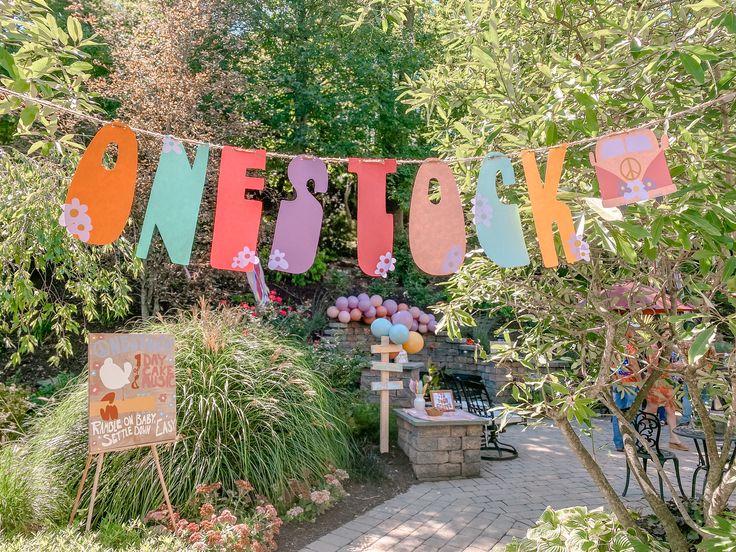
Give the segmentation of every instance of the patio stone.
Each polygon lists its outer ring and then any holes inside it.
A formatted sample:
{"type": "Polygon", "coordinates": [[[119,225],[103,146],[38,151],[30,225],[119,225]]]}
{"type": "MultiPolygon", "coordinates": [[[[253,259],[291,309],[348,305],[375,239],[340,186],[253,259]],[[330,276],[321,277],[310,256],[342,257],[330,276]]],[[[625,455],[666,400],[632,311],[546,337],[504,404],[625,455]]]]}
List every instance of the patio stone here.
{"type": "MultiPolygon", "coordinates": [[[[515,537],[520,539],[548,506],[556,509],[576,505],[587,505],[591,508],[606,506],[606,502],[557,429],[547,424],[535,427],[510,426],[501,439],[519,449],[518,459],[498,462],[489,461],[467,462],[474,459],[472,448],[466,450],[465,464],[481,471],[470,478],[417,483],[406,492],[369,511],[304,548],[302,552],[358,552],[382,550],[428,552],[446,551],[485,552],[501,550],[515,537]],[[351,537],[352,541],[337,545],[351,537]]],[[[617,491],[623,491],[625,464],[623,454],[613,451],[610,420],[600,420],[595,423],[594,445],[584,436],[583,441],[596,458],[617,491]]],[[[687,491],[697,460],[696,452],[676,451],[680,460],[683,483],[687,491]]],[[[455,444],[455,440],[478,439],[455,428],[445,433],[437,428],[427,428],[433,430],[427,439],[455,444]]],[[[647,510],[638,485],[633,480],[627,495],[623,500],[632,509],[647,510]]],[[[418,465],[423,469],[435,468],[434,476],[438,476],[437,466],[461,466],[454,463],[418,465]]],[[[448,460],[460,459],[454,451],[444,450],[448,460]]],[[[665,427],[661,441],[666,444],[668,437],[665,427]]]]}

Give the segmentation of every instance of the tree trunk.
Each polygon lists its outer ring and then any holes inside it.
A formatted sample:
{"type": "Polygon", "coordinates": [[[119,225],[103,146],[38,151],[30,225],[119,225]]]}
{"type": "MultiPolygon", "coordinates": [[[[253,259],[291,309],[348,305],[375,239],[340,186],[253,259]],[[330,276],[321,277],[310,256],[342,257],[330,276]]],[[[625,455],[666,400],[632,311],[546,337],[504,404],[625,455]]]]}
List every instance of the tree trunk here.
{"type": "Polygon", "coordinates": [[[572,427],[565,414],[554,417],[554,420],[557,425],[584,467],[588,472],[593,480],[598,486],[620,524],[627,528],[634,528],[635,524],[628,510],[621,499],[608,480],[600,466],[583,444],[579,437],[572,427]]]}

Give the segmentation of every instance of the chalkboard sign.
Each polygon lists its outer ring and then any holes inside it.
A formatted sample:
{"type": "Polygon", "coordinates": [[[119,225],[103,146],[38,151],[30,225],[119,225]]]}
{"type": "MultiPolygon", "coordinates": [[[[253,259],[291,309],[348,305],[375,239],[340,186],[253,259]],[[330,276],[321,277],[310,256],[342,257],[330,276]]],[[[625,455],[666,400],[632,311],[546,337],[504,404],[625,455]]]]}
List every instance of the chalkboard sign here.
{"type": "Polygon", "coordinates": [[[89,412],[89,446],[90,454],[127,449],[174,441],[176,437],[176,390],[174,352],[174,337],[166,334],[89,334],[89,367],[88,390],[89,412]]]}

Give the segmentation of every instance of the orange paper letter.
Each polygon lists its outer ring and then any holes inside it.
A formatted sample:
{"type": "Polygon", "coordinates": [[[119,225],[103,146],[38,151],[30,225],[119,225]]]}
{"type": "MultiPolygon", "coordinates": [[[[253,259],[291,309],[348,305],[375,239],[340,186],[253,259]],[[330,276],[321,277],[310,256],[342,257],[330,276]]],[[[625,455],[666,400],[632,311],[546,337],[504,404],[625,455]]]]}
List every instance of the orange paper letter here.
{"type": "Polygon", "coordinates": [[[442,276],[455,273],[463,263],[466,247],[465,220],[458,188],[452,172],[447,164],[437,159],[430,159],[421,164],[416,176],[410,205],[409,238],[410,247],[415,264],[427,274],[442,276]],[[436,204],[429,200],[429,184],[434,178],[439,182],[441,198],[436,204]]]}
{"type": "Polygon", "coordinates": [[[100,129],[92,140],[79,163],[69,188],[59,221],[69,234],[86,243],[98,245],[110,244],[120,236],[130,213],[135,192],[138,147],[135,134],[129,127],[121,123],[113,122],[100,129]],[[107,169],[103,164],[103,155],[110,144],[117,145],[117,158],[112,169],[107,169]]]}
{"type": "Polygon", "coordinates": [[[522,162],[530,198],[535,226],[544,266],[549,268],[558,266],[558,259],[554,243],[552,224],[556,224],[561,237],[566,259],[570,262],[575,262],[580,259],[574,253],[575,242],[579,239],[576,235],[570,210],[568,206],[557,198],[558,187],[561,176],[567,145],[563,144],[550,149],[545,174],[545,181],[543,185],[533,152],[528,150],[522,152],[522,162]]]}
{"type": "Polygon", "coordinates": [[[393,245],[393,215],[386,213],[386,175],[396,171],[396,159],[381,160],[350,158],[347,171],[357,174],[358,180],[357,205],[357,246],[359,266],[365,274],[376,277],[378,276],[386,278],[389,272],[395,269],[395,260],[392,255],[393,245]]]}
{"type": "Polygon", "coordinates": [[[217,194],[210,263],[213,268],[252,273],[254,265],[260,263],[257,254],[257,243],[263,203],[259,200],[245,199],[245,191],[250,190],[264,190],[264,178],[247,176],[248,169],[265,169],[266,161],[266,150],[242,150],[234,147],[226,146],[222,152],[217,194]]]}

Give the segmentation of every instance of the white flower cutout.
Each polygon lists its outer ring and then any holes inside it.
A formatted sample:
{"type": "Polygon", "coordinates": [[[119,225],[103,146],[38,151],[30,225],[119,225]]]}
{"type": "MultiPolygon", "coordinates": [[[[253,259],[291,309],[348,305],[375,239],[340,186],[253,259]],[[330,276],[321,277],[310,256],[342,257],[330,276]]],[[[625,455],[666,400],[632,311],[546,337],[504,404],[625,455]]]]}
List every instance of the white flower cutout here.
{"type": "Polygon", "coordinates": [[[381,255],[377,264],[374,273],[378,276],[385,278],[387,278],[389,272],[395,270],[395,266],[396,260],[392,255],[391,251],[388,251],[385,255],[381,255]]]}
{"type": "Polygon", "coordinates": [[[272,253],[269,256],[268,268],[271,270],[284,269],[288,269],[289,265],[286,259],[286,253],[281,251],[278,249],[274,249],[272,253]]]}
{"type": "Polygon", "coordinates": [[[260,262],[257,256],[255,251],[253,251],[246,245],[233,259],[232,268],[236,268],[245,269],[251,264],[256,265],[260,262]]]}

